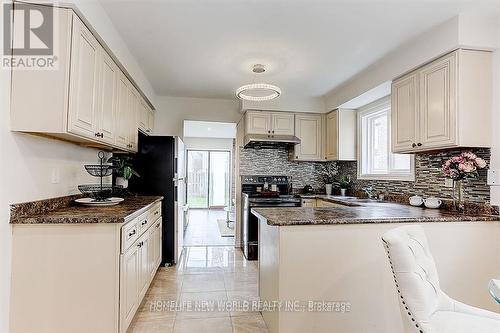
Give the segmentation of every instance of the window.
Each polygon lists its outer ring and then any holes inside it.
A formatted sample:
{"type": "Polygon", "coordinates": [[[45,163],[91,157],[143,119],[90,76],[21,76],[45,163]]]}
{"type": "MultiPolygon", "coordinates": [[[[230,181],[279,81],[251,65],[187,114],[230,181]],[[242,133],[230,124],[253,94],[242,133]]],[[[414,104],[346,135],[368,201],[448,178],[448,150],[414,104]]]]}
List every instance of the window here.
{"type": "Polygon", "coordinates": [[[388,96],[370,104],[358,110],[358,150],[359,154],[358,171],[358,178],[363,179],[395,180],[414,181],[414,156],[405,154],[395,154],[391,153],[391,127],[390,101],[388,96]]]}

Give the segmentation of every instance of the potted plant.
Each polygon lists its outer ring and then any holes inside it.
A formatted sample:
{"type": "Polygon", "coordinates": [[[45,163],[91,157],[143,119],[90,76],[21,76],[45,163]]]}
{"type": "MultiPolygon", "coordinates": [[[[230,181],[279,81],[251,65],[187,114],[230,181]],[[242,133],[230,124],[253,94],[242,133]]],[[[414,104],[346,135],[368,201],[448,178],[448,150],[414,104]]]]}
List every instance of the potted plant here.
{"type": "Polygon", "coordinates": [[[111,163],[115,166],[116,180],[116,185],[124,188],[128,188],[128,180],[133,176],[141,177],[132,167],[132,165],[130,162],[132,158],[129,156],[123,156],[117,155],[119,156],[113,156],[108,159],[107,163],[111,163]]]}
{"type": "Polygon", "coordinates": [[[331,195],[332,193],[333,185],[335,177],[338,173],[338,167],[336,163],[328,163],[324,165],[323,166],[322,176],[325,184],[326,193],[327,195],[331,195]]]}
{"type": "Polygon", "coordinates": [[[340,188],[341,196],[346,196],[346,193],[349,188],[351,188],[352,184],[352,181],[350,177],[351,176],[345,175],[341,177],[337,183],[340,188]]]}

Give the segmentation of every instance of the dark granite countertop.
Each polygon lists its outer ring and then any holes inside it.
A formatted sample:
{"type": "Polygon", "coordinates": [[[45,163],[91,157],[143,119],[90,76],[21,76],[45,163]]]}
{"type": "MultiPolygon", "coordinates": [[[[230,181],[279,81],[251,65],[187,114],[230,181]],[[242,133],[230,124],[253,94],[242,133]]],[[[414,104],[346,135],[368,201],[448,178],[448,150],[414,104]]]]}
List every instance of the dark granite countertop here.
{"type": "Polygon", "coordinates": [[[250,211],[259,218],[267,219],[267,225],[282,226],[294,225],[327,224],[351,224],[374,223],[448,222],[471,221],[500,221],[500,216],[494,215],[465,215],[437,209],[428,209],[393,203],[381,202],[368,199],[344,198],[333,196],[310,196],[310,198],[320,198],[332,202],[345,205],[345,206],[310,208],[303,207],[283,208],[254,208],[250,211]]]}
{"type": "MultiPolygon", "coordinates": [[[[11,214],[10,224],[72,224],[95,223],[124,223],[140,215],[153,204],[163,199],[161,196],[139,196],[135,197],[126,197],[124,201],[118,205],[105,207],[90,207],[79,205],[70,201],[68,205],[39,213],[17,214],[11,214]]],[[[16,209],[16,205],[13,205],[12,211],[16,209]]],[[[29,203],[19,205],[28,205],[29,203]]]]}

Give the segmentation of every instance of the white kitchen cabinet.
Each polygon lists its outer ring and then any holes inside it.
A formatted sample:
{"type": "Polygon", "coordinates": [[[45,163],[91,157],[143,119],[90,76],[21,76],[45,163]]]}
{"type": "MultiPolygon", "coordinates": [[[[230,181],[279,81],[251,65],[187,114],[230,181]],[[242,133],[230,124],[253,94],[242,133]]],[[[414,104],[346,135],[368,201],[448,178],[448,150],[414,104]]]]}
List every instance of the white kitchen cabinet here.
{"type": "Polygon", "coordinates": [[[246,134],[269,134],[271,130],[271,113],[267,112],[257,111],[247,111],[245,115],[245,122],[246,134]]]}
{"type": "Polygon", "coordinates": [[[246,134],[257,134],[280,135],[294,135],[295,131],[294,113],[280,112],[256,111],[246,111],[245,118],[246,134]]]}
{"type": "Polygon", "coordinates": [[[293,113],[279,112],[272,112],[271,115],[271,134],[278,135],[295,135],[295,116],[293,113]]]}
{"type": "Polygon", "coordinates": [[[140,105],[138,115],[138,128],[144,133],[146,133],[148,128],[149,123],[148,122],[149,114],[148,109],[145,102],[141,102],[140,105]]]}
{"type": "Polygon", "coordinates": [[[146,232],[140,240],[138,245],[139,247],[138,251],[139,263],[139,278],[138,299],[142,299],[144,296],[149,286],[149,282],[151,278],[151,269],[152,267],[151,254],[153,250],[152,247],[153,243],[151,240],[151,234],[146,232]]]}
{"type": "Polygon", "coordinates": [[[419,127],[418,122],[418,73],[412,73],[396,81],[392,84],[391,103],[392,107],[391,132],[392,146],[393,152],[405,151],[418,141],[417,136],[417,132],[419,127]]]}
{"type": "Polygon", "coordinates": [[[146,129],[147,134],[152,134],[154,130],[154,112],[152,109],[148,108],[148,124],[147,131],[146,129]]]}
{"type": "Polygon", "coordinates": [[[12,224],[12,275],[11,320],[10,333],[22,332],[56,333],[75,332],[98,332],[125,333],[139,307],[161,261],[161,235],[162,225],[161,200],[145,206],[130,214],[123,223],[84,223],[71,225],[54,223],[48,224],[12,224]],[[139,228],[143,216],[156,216],[156,221],[139,228]],[[36,273],[36,284],[32,281],[36,273]]]}
{"type": "Polygon", "coordinates": [[[123,325],[128,327],[133,318],[138,307],[138,296],[141,277],[140,266],[140,254],[138,246],[133,246],[128,252],[121,257],[120,288],[120,311],[123,325]]]}
{"type": "Polygon", "coordinates": [[[324,160],[322,144],[323,138],[323,115],[319,114],[295,114],[295,135],[301,140],[300,144],[295,145],[291,152],[291,157],[293,160],[316,161],[324,160]]]}
{"type": "Polygon", "coordinates": [[[492,76],[491,52],[458,49],[418,69],[395,80],[392,85],[392,104],[391,108],[392,138],[392,151],[398,153],[410,153],[440,149],[463,147],[491,147],[491,124],[492,76]]]}
{"type": "Polygon", "coordinates": [[[114,144],[116,132],[115,130],[117,98],[117,89],[119,69],[109,55],[102,49],[101,50],[99,60],[99,88],[97,114],[97,132],[100,139],[108,144],[114,144]]]}
{"type": "Polygon", "coordinates": [[[326,115],[326,125],[325,148],[325,160],[356,160],[356,111],[348,109],[336,109],[326,115]]]}
{"type": "MultiPolygon", "coordinates": [[[[80,144],[109,149],[116,148],[132,152],[137,151],[138,107],[140,103],[147,105],[147,111],[140,116],[145,133],[150,125],[149,113],[150,105],[114,59],[101,44],[99,38],[89,29],[72,9],[54,7],[54,13],[59,27],[55,32],[57,56],[57,67],[50,70],[13,71],[11,81],[11,130],[60,139],[80,144]],[[131,98],[130,93],[135,93],[135,99],[131,98]]],[[[24,28],[21,20],[14,20],[13,31],[14,42],[24,37],[24,28]]],[[[32,6],[34,10],[41,5],[24,3],[23,6],[32,6]]]]}
{"type": "Polygon", "coordinates": [[[138,148],[138,123],[137,118],[141,107],[140,96],[136,90],[133,86],[129,85],[129,101],[128,116],[127,118],[129,122],[128,125],[128,134],[129,150],[136,152],[138,148]]]}
{"type": "Polygon", "coordinates": [[[98,137],[97,128],[97,102],[99,71],[99,60],[101,47],[97,40],[78,17],[73,16],[73,35],[71,51],[71,61],[70,92],[68,114],[68,132],[88,138],[94,139],[98,137]]]}
{"type": "Polygon", "coordinates": [[[123,150],[129,150],[129,130],[128,132],[129,124],[128,120],[129,108],[129,84],[128,80],[124,75],[120,73],[117,84],[117,100],[116,123],[116,127],[115,146],[123,150]]]}

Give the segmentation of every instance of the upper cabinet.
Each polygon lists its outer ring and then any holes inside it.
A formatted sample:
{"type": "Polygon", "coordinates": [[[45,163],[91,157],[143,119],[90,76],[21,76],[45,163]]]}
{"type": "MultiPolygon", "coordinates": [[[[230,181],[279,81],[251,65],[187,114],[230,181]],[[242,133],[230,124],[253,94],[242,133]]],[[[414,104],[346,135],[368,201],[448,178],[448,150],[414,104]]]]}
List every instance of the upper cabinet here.
{"type": "Polygon", "coordinates": [[[294,135],[295,131],[295,124],[294,120],[295,118],[293,113],[281,112],[252,111],[251,111],[248,111],[245,116],[246,134],[258,134],[281,135],[294,135]]]}
{"type": "Polygon", "coordinates": [[[101,46],[89,30],[85,26],[78,17],[74,17],[73,22],[73,35],[71,51],[70,88],[68,115],[68,132],[83,136],[83,137],[100,138],[100,134],[97,131],[97,123],[98,119],[97,110],[98,105],[97,96],[99,91],[98,84],[100,71],[99,64],[100,60],[101,46]]]}
{"type": "MultiPolygon", "coordinates": [[[[54,8],[54,14],[59,25],[56,34],[58,48],[57,67],[49,70],[12,70],[11,130],[53,137],[81,144],[111,149],[115,148],[133,152],[137,151],[138,129],[142,129],[147,135],[152,132],[153,123],[150,114],[153,110],[118,65],[80,18],[69,8],[54,8]]],[[[13,36],[14,40],[23,38],[23,22],[14,20],[13,36]]],[[[35,8],[40,5],[32,4],[35,8]]]]}
{"type": "Polygon", "coordinates": [[[492,74],[491,53],[484,51],[465,50],[459,49],[415,70],[393,81],[392,86],[391,120],[392,134],[392,151],[396,153],[412,153],[423,151],[462,147],[491,147],[491,126],[492,74]]]}
{"type": "Polygon", "coordinates": [[[292,160],[317,161],[324,161],[323,146],[322,142],[323,140],[323,115],[319,114],[295,114],[295,135],[301,140],[300,144],[295,145],[290,154],[292,160]]]}
{"type": "Polygon", "coordinates": [[[331,161],[332,160],[356,160],[356,110],[344,109],[336,109],[326,115],[325,156],[325,160],[331,161]]]}

